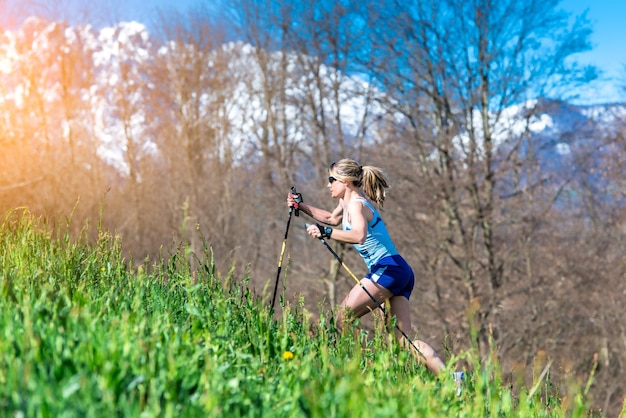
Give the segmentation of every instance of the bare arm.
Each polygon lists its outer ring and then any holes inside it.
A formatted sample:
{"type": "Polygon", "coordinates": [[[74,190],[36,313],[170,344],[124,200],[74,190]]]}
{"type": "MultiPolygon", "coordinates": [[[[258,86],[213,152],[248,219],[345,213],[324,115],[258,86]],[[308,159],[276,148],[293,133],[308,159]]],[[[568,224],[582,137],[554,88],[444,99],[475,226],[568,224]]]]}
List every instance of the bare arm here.
{"type": "MultiPolygon", "coordinates": [[[[299,205],[299,210],[303,212],[317,221],[332,226],[336,226],[341,224],[343,213],[343,206],[340,201],[337,207],[331,212],[327,210],[318,208],[312,205],[301,202],[299,205]]],[[[295,202],[295,195],[289,193],[288,198],[288,206],[294,206],[295,202]]]]}
{"type": "MultiPolygon", "coordinates": [[[[352,228],[349,230],[333,229],[329,238],[351,244],[363,244],[366,240],[368,228],[368,223],[371,219],[373,214],[367,207],[360,202],[356,201],[352,201],[347,208],[348,214],[352,228]]],[[[307,230],[308,234],[316,238],[321,237],[321,232],[316,225],[311,225],[307,230]]]]}
{"type": "Polygon", "coordinates": [[[352,199],[347,208],[347,215],[351,225],[351,230],[344,230],[334,229],[331,235],[332,239],[351,244],[363,244],[366,240],[368,228],[368,222],[371,218],[373,214],[365,205],[358,201],[352,199]]]}

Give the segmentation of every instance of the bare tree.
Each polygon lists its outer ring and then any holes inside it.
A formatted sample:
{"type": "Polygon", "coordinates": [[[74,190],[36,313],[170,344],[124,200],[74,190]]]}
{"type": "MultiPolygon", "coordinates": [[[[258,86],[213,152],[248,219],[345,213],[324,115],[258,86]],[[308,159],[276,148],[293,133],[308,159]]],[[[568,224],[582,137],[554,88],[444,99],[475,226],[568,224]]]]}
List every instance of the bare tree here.
{"type": "Polygon", "coordinates": [[[225,36],[220,26],[204,8],[185,15],[162,15],[162,37],[167,41],[161,46],[152,74],[155,87],[151,94],[156,108],[159,143],[162,153],[162,162],[169,172],[176,173],[171,179],[170,199],[168,211],[179,227],[185,223],[184,239],[196,252],[200,250],[200,235],[194,226],[199,225],[216,249],[234,248],[233,237],[238,236],[238,223],[236,219],[238,187],[233,176],[239,150],[232,134],[230,115],[236,111],[237,101],[232,95],[240,81],[232,66],[237,64],[225,42],[225,36]]]}
{"type": "MultiPolygon", "coordinates": [[[[406,141],[412,148],[408,156],[413,162],[417,176],[435,196],[431,217],[438,220],[437,251],[443,251],[445,258],[433,254],[428,263],[442,270],[433,277],[451,277],[463,287],[466,306],[474,306],[479,345],[486,350],[489,328],[499,332],[498,306],[514,253],[501,244],[499,232],[508,222],[503,215],[514,202],[501,198],[498,186],[516,170],[522,159],[516,158],[522,142],[530,134],[535,110],[529,99],[546,95],[567,84],[587,80],[586,70],[569,64],[566,58],[589,47],[585,38],[589,32],[582,19],[570,28],[566,15],[558,12],[556,1],[492,2],[487,0],[469,3],[456,1],[437,2],[421,1],[394,4],[394,15],[388,15],[380,8],[374,26],[394,29],[377,31],[373,42],[378,53],[374,58],[377,75],[395,100],[389,103],[389,110],[404,117],[406,141]],[[526,110],[522,115],[528,123],[516,126],[507,126],[507,111],[513,106],[520,106],[526,110]],[[500,143],[516,143],[508,154],[501,153],[500,143]]],[[[519,197],[527,196],[520,189],[519,197]]]]}

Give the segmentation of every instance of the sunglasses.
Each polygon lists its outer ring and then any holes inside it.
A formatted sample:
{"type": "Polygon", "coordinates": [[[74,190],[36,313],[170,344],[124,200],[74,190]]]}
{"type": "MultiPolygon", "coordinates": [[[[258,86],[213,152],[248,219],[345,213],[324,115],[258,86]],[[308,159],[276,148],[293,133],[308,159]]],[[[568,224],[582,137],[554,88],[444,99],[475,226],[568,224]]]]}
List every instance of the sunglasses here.
{"type": "Polygon", "coordinates": [[[331,176],[329,176],[328,179],[328,183],[332,184],[334,182],[338,180],[335,177],[331,176]]]}

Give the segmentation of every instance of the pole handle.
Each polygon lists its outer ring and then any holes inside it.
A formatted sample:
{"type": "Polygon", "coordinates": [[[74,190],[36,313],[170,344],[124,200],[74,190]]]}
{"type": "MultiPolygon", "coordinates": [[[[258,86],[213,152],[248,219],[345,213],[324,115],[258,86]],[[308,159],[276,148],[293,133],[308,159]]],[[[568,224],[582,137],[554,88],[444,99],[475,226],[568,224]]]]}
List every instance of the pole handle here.
{"type": "Polygon", "coordinates": [[[290,207],[290,211],[294,209],[295,209],[295,216],[299,217],[299,205],[303,200],[301,194],[298,193],[295,186],[291,186],[291,193],[298,196],[293,200],[295,201],[295,205],[291,208],[290,207]]]}

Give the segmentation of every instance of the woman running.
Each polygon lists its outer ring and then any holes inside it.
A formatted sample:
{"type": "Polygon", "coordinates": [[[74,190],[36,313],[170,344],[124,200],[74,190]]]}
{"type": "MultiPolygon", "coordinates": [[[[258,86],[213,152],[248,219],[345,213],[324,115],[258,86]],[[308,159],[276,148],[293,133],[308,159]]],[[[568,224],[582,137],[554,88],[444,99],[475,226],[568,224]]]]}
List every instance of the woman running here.
{"type": "MultiPolygon", "coordinates": [[[[418,361],[424,363],[431,372],[437,375],[446,368],[444,363],[431,346],[424,342],[417,340],[413,341],[415,347],[411,348],[409,338],[403,339],[401,330],[411,331],[409,300],[414,284],[414,274],[412,269],[395,248],[379,212],[383,205],[385,197],[385,191],[389,186],[382,170],[372,166],[362,166],[352,159],[343,159],[334,163],[330,166],[327,186],[333,198],[339,199],[337,207],[331,212],[303,202],[297,204],[300,210],[319,222],[308,227],[307,233],[314,238],[333,239],[342,242],[352,244],[367,265],[369,272],[346,296],[339,307],[337,317],[337,327],[341,330],[343,324],[363,316],[389,299],[389,312],[396,320],[395,336],[404,346],[410,350],[418,361]],[[341,225],[341,229],[330,227],[341,225]]],[[[298,195],[288,194],[287,204],[291,207],[295,206],[298,195]]]]}

